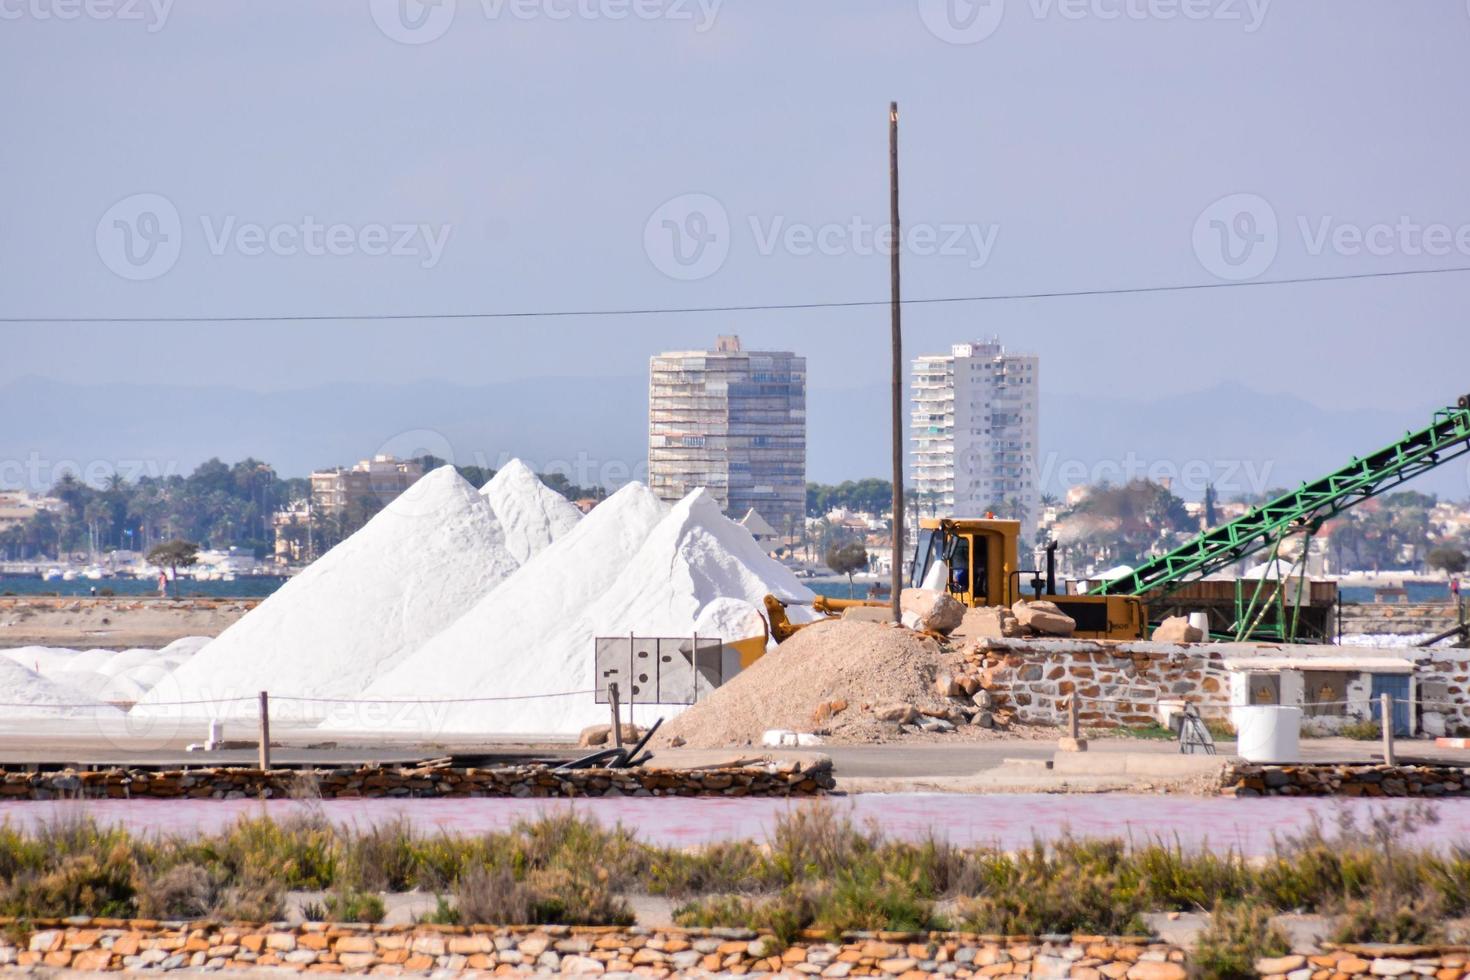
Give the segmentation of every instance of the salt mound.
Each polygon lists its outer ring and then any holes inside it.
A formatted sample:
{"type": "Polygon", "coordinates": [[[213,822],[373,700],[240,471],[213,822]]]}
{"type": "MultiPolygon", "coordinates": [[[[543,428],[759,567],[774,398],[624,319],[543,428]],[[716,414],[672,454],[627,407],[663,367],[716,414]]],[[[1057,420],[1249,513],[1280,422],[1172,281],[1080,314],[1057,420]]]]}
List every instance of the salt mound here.
{"type": "Polygon", "coordinates": [[[8,657],[0,657],[0,701],[6,706],[0,710],[4,718],[91,717],[122,714],[117,708],[76,707],[96,701],[87,693],[48,679],[8,657]]]}
{"type": "MultiPolygon", "coordinates": [[[[625,635],[681,637],[691,635],[703,609],[719,599],[736,599],[755,607],[769,592],[791,601],[810,603],[814,597],[787,568],[767,556],[747,530],[726,518],[710,495],[699,489],[679,502],[631,549],[638,535],[630,535],[609,549],[592,543],[576,549],[562,549],[584,532],[617,497],[595,508],[576,530],[523,569],[523,576],[539,566],[536,581],[515,593],[538,605],[511,630],[504,629],[508,613],[477,619],[478,628],[466,624],[457,642],[440,641],[413,658],[414,671],[405,668],[371,689],[382,696],[443,697],[428,687],[460,697],[518,697],[522,700],[421,706],[420,720],[434,714],[426,729],[439,732],[571,734],[608,718],[608,707],[595,703],[594,638],[625,635]],[[578,601],[560,605],[549,597],[577,586],[584,577],[597,586],[578,592],[578,601]],[[570,691],[587,692],[559,697],[530,697],[570,691]],[[584,606],[582,596],[597,596],[584,606]]],[[[643,722],[680,711],[680,705],[637,705],[633,717],[643,722]]],[[[489,606],[512,605],[506,596],[495,596],[489,606]]]]}
{"type": "Polygon", "coordinates": [[[707,604],[701,611],[694,627],[696,635],[718,637],[727,640],[736,640],[760,636],[769,632],[762,612],[754,605],[744,600],[727,597],[720,597],[707,604]]]}
{"type": "Polygon", "coordinates": [[[328,552],[180,666],[133,710],[135,714],[155,716],[175,713],[158,702],[203,700],[213,703],[188,707],[189,715],[213,717],[255,717],[255,694],[266,690],[280,696],[271,711],[286,720],[321,719],[328,706],[289,698],[350,698],[460,616],[517,569],[490,504],[449,465],[423,477],[351,537],[328,552]]]}
{"type": "Polygon", "coordinates": [[[530,467],[518,459],[512,459],[480,491],[490,503],[503,530],[507,549],[519,564],[524,564],[578,524],[582,517],[580,510],[539,480],[530,467]]]}
{"type": "Polygon", "coordinates": [[[959,657],[943,653],[938,643],[929,637],[887,624],[833,619],[808,626],[661,728],[655,740],[665,745],[677,737],[693,748],[716,748],[760,744],[762,733],[771,728],[810,732],[821,726],[828,741],[876,741],[886,730],[866,707],[905,703],[920,709],[945,707],[932,686],[939,672],[953,668],[959,657]],[[846,709],[819,724],[813,715],[819,704],[847,700],[846,709]]]}
{"type": "Polygon", "coordinates": [[[68,664],[83,652],[74,649],[55,647],[29,646],[7,649],[0,652],[6,657],[34,673],[45,675],[65,670],[68,664]]]}
{"type": "Polygon", "coordinates": [[[67,648],[25,647],[0,651],[10,660],[66,690],[79,700],[101,702],[134,702],[210,641],[210,637],[187,637],[175,641],[162,649],[134,648],[118,651],[99,649],[80,651],[67,648]]]}
{"type": "MultiPolygon", "coordinates": [[[[622,488],[462,617],[389,672],[379,677],[361,696],[368,699],[435,699],[569,691],[589,686],[585,678],[557,675],[540,654],[550,640],[576,622],[614,581],[668,509],[644,484],[633,482],[622,488]]],[[[440,706],[395,705],[342,709],[330,715],[324,727],[363,730],[432,730],[444,722],[432,716],[440,706]]],[[[491,702],[456,706],[456,730],[494,731],[502,703],[491,702]]]]}

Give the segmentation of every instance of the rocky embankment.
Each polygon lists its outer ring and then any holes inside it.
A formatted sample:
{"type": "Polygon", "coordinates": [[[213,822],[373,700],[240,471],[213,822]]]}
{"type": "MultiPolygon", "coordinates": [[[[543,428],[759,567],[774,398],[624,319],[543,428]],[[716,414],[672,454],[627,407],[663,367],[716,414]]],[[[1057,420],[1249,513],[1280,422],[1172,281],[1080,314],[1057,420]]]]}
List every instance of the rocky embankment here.
{"type": "Polygon", "coordinates": [[[0,799],[44,800],[84,798],[139,799],[216,799],[277,798],[306,794],[326,799],[511,797],[520,798],[610,796],[812,796],[826,794],[834,785],[830,759],[786,761],[749,766],[682,770],[653,768],[558,770],[538,765],[487,769],[441,766],[395,767],[374,766],[309,770],[266,770],[230,767],[153,771],[114,768],[96,771],[10,772],[0,784],[0,799]]]}

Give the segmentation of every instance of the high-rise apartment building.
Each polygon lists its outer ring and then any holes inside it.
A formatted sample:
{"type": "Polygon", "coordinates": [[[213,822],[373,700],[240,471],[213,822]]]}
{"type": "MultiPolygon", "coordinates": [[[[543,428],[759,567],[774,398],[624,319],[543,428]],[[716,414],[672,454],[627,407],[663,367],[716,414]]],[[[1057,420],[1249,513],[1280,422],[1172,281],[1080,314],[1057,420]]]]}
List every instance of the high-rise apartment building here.
{"type": "Polygon", "coordinates": [[[721,336],[714,350],[669,352],[650,358],[649,419],[649,485],[662,499],[672,501],[699,487],[707,488],[728,514],[739,520],[753,508],[782,538],[798,531],[804,516],[806,436],[805,390],[806,358],[788,352],[743,350],[737,336],[721,336]]]}
{"type": "Polygon", "coordinates": [[[1010,353],[996,340],[953,345],[950,354],[921,356],[913,360],[911,432],[912,483],[919,512],[974,518],[992,510],[997,516],[1021,518],[1027,539],[1033,532],[1038,512],[1039,494],[1037,473],[1039,396],[1039,361],[1035,355],[1010,353]]]}

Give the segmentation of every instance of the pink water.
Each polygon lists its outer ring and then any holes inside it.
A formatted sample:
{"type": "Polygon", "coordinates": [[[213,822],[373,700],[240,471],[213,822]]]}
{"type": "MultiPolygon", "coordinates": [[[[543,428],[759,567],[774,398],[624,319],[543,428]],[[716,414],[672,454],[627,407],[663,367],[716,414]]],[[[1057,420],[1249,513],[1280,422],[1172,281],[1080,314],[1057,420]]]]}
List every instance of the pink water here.
{"type": "MultiPolygon", "coordinates": [[[[1316,814],[1330,825],[1344,808],[1361,817],[1378,807],[1399,811],[1414,805],[1408,800],[1242,799],[1139,795],[1028,795],[864,794],[832,799],[831,805],[861,821],[873,820],[891,837],[914,840],[931,833],[957,844],[996,844],[1009,849],[1062,835],[1177,839],[1187,848],[1233,849],[1251,855],[1269,852],[1273,836],[1302,830],[1316,814]]],[[[506,829],[519,819],[572,810],[607,824],[622,823],[653,844],[686,845],[721,840],[766,838],[777,816],[809,802],[766,799],[683,799],[626,797],[576,800],[496,799],[411,800],[332,800],[316,804],[335,823],[365,827],[404,816],[422,830],[467,834],[506,829]]],[[[7,802],[0,806],[0,818],[22,828],[66,813],[85,813],[102,822],[122,825],[134,831],[185,834],[217,832],[242,815],[284,817],[304,806],[290,801],[203,801],[107,800],[78,802],[7,802]]],[[[1420,842],[1435,845],[1470,843],[1470,801],[1444,801],[1434,805],[1440,821],[1418,832],[1420,842]]]]}

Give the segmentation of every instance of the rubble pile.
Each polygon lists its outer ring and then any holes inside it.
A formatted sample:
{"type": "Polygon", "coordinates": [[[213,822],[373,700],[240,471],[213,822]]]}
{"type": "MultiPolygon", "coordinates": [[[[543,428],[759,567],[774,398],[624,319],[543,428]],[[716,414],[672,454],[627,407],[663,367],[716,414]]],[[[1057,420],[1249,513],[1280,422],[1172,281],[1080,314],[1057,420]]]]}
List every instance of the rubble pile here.
{"type": "Polygon", "coordinates": [[[928,635],[898,625],[843,618],[817,623],[805,628],[697,704],[662,727],[656,739],[659,744],[711,748],[759,744],[767,732],[782,731],[816,735],[819,740],[838,742],[874,742],[916,732],[943,734],[957,731],[1008,727],[1014,714],[1007,710],[993,711],[991,698],[974,675],[963,674],[963,655],[928,635]]]}

